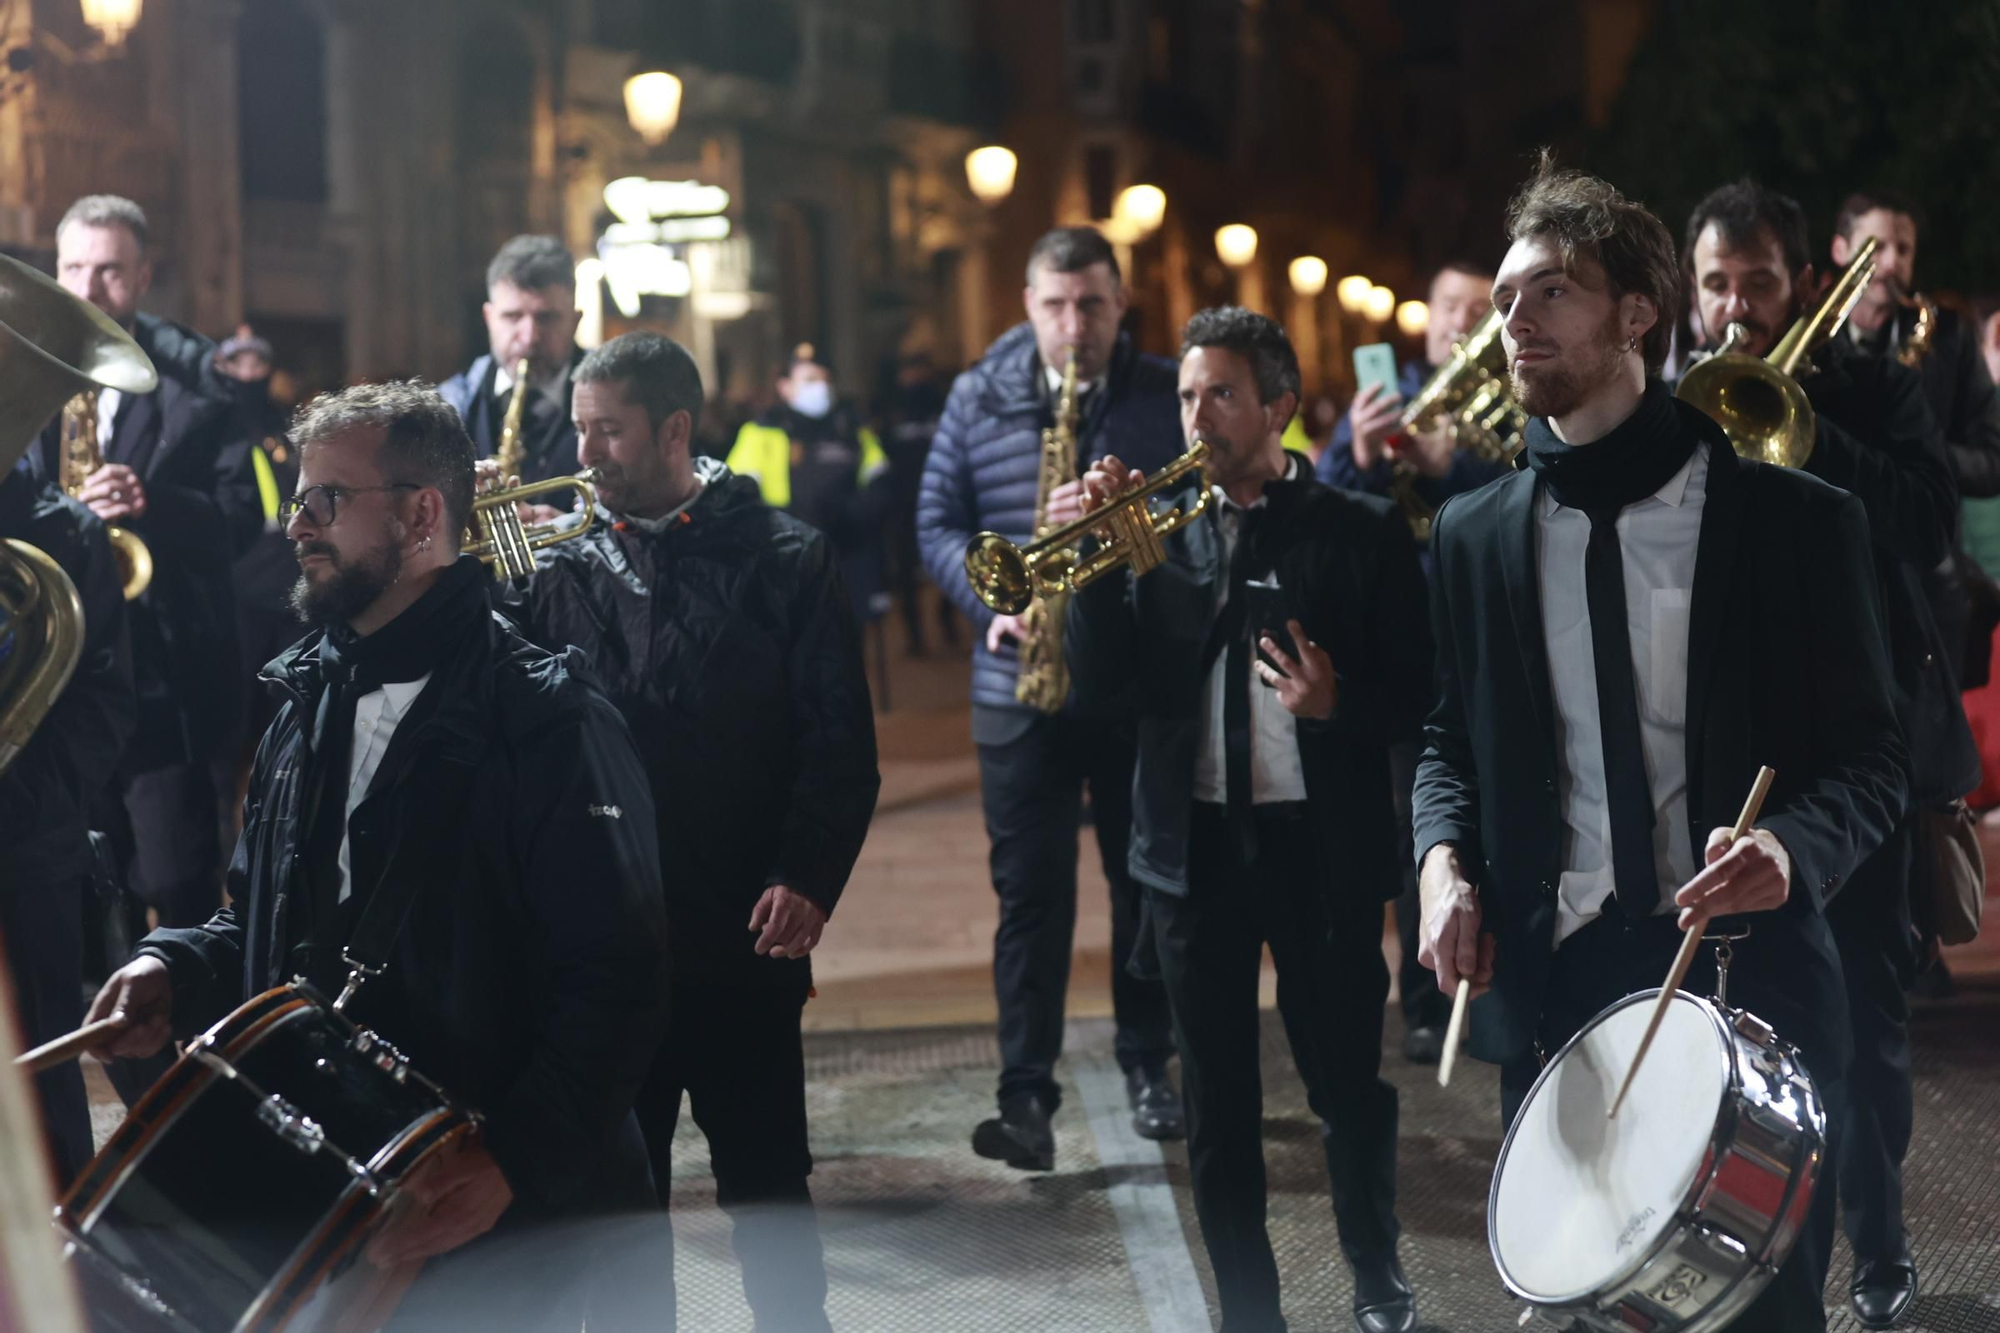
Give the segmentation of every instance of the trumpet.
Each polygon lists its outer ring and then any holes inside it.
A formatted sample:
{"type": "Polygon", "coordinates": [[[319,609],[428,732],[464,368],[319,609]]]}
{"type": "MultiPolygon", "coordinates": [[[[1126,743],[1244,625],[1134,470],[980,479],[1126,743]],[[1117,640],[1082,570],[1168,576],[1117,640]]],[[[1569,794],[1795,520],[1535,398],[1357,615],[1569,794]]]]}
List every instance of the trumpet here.
{"type": "Polygon", "coordinates": [[[1840,330],[1873,277],[1878,238],[1869,237],[1815,309],[1798,319],[1763,360],[1735,350],[1747,334],[1742,324],[1730,323],[1722,348],[1684,374],[1675,396],[1698,408],[1722,426],[1735,452],[1743,457],[1784,467],[1803,468],[1816,444],[1816,414],[1797,377],[1811,370],[1807,357],[1830,341],[1840,330]]]}
{"type": "Polygon", "coordinates": [[[577,474],[486,492],[475,499],[472,512],[474,534],[469,534],[460,551],[491,564],[496,581],[527,576],[535,570],[534,551],[585,535],[596,521],[598,471],[593,467],[577,474]],[[539,497],[558,491],[573,491],[584,501],[580,522],[573,517],[532,524],[523,522],[516,505],[537,502],[539,497]]]}
{"type": "Polygon", "coordinates": [[[1019,615],[1037,599],[1073,592],[1120,567],[1129,566],[1139,576],[1165,562],[1163,539],[1189,524],[1206,511],[1212,499],[1204,472],[1211,448],[1199,438],[1188,451],[1138,487],[1111,500],[1108,504],[1021,546],[990,530],[976,534],[968,544],[964,560],[971,587],[983,603],[1000,615],[1019,615]],[[1197,491],[1191,505],[1154,512],[1149,505],[1153,497],[1175,488],[1192,473],[1197,491]],[[1101,536],[1099,548],[1086,557],[1078,544],[1093,531],[1101,536]]]}

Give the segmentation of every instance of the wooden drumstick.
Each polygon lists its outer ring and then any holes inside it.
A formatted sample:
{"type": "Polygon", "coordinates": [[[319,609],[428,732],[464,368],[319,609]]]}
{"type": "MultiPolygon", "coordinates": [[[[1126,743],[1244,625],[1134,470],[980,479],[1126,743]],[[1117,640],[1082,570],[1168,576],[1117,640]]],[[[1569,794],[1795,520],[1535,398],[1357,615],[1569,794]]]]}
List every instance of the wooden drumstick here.
{"type": "Polygon", "coordinates": [[[16,1057],[13,1065],[31,1074],[42,1072],[73,1060],[95,1049],[128,1025],[127,1019],[114,1017],[96,1021],[16,1057]]]}
{"type": "MultiPolygon", "coordinates": [[[[1640,1043],[1617,1095],[1607,1113],[1607,1119],[1615,1118],[1655,1037],[1673,997],[1682,984],[1705,933],[1708,918],[1703,917],[1687,930],[1653,1010],[1640,1043]]],[[[1729,845],[1746,836],[1758,815],[1775,775],[1773,769],[1761,766],[1752,790],[1730,835],[1729,845]]]]}
{"type": "Polygon", "coordinates": [[[1451,1077],[1459,1044],[1470,995],[1470,979],[1461,976],[1457,984],[1453,1005],[1446,1032],[1437,1078],[1440,1087],[1448,1087],[1451,1077]]]}

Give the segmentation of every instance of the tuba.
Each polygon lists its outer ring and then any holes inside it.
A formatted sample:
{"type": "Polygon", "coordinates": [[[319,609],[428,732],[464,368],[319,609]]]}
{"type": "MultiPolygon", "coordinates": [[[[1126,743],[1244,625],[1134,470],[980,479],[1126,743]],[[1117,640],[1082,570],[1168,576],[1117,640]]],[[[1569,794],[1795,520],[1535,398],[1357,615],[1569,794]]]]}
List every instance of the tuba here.
{"type": "MultiPolygon", "coordinates": [[[[1505,462],[1519,449],[1527,417],[1512,396],[1499,312],[1491,310],[1467,335],[1455,342],[1447,362],[1438,368],[1406,407],[1399,422],[1405,432],[1443,426],[1451,430],[1458,449],[1469,449],[1486,461],[1505,462]]],[[[1418,540],[1428,540],[1434,512],[1415,492],[1416,469],[1407,459],[1397,458],[1392,465],[1392,494],[1418,540]]]]}
{"type": "Polygon", "coordinates": [[[1806,358],[1834,338],[1872,279],[1879,240],[1869,237],[1815,309],[1796,321],[1765,359],[1735,351],[1748,333],[1741,324],[1730,324],[1722,348],[1690,369],[1683,377],[1675,396],[1704,412],[1722,426],[1738,456],[1786,467],[1804,467],[1816,443],[1816,414],[1797,377],[1811,368],[1806,358]]]}
{"type": "Polygon", "coordinates": [[[587,469],[575,475],[490,491],[475,498],[471,515],[476,532],[463,543],[460,554],[469,554],[491,565],[496,580],[529,576],[535,569],[534,551],[583,536],[595,524],[597,499],[595,484],[600,476],[595,469],[587,469]],[[538,502],[539,497],[561,491],[574,491],[583,501],[580,522],[574,517],[532,524],[523,522],[516,505],[538,502]]]}
{"type": "MultiPolygon", "coordinates": [[[[98,389],[94,386],[72,396],[62,409],[59,449],[60,488],[73,499],[79,496],[88,478],[104,464],[99,444],[98,389]]],[[[128,529],[107,525],[107,535],[118,567],[123,594],[128,601],[138,598],[150,584],[154,560],[145,542],[128,529]]]]}
{"type": "MultiPolygon", "coordinates": [[[[1022,614],[1024,618],[1018,652],[1016,699],[1048,715],[1061,711],[1069,693],[1069,681],[1062,640],[1068,592],[1055,590],[1003,614],[1022,614]]],[[[1058,487],[1076,480],[1079,407],[1076,390],[1077,364],[1075,347],[1068,349],[1053,425],[1042,432],[1038,468],[1034,536],[1042,545],[1069,528],[1056,529],[1048,520],[1049,495],[1058,487]]],[[[982,587],[980,570],[975,568],[975,556],[986,534],[975,535],[966,555],[968,574],[976,591],[982,587]]],[[[1074,550],[1065,552],[1074,560],[1074,550]]]]}
{"type": "MultiPolygon", "coordinates": [[[[68,398],[93,386],[114,387],[126,393],[147,393],[158,384],[156,370],[142,349],[110,319],[42,274],[11,258],[0,254],[0,440],[0,477],[9,472],[68,398]]],[[[24,745],[69,678],[82,649],[84,627],[80,600],[72,581],[46,553],[19,541],[0,542],[0,769],[4,769],[24,745]]]]}

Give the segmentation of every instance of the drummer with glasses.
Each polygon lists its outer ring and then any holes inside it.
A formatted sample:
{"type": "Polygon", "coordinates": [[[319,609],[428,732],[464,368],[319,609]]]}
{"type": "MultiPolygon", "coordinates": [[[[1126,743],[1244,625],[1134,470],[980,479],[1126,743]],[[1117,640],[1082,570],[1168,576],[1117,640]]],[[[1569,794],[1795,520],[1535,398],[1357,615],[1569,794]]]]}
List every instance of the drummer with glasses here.
{"type": "MultiPolygon", "coordinates": [[[[1705,920],[1710,938],[1736,934],[1727,993],[1797,1048],[1823,1101],[1838,1107],[1849,1049],[1839,968],[1823,904],[1888,833],[1903,805],[1905,752],[1892,708],[1865,512],[1853,497],[1799,473],[1739,460],[1720,427],[1670,393],[1659,377],[1682,291],[1675,245],[1661,222],[1607,183],[1544,163],[1507,212],[1511,247],[1493,285],[1516,398],[1528,412],[1527,469],[1444,505],[1433,533],[1433,610],[1440,688],[1413,794],[1423,916],[1421,955],[1448,994],[1466,977],[1474,989],[1472,1054],[1501,1064],[1503,1113],[1511,1124],[1546,1060],[1612,1002],[1663,982],[1686,928],[1705,920]],[[1733,846],[1728,835],[1761,764],[1778,774],[1753,830],[1733,846]]],[[[1832,1190],[1825,1189],[1789,1259],[1733,1328],[1760,1330],[1824,1329],[1820,1296],[1832,1243],[1832,1190]]],[[[1702,996],[1716,989],[1715,949],[1703,946],[1683,988],[1702,996]]]]}

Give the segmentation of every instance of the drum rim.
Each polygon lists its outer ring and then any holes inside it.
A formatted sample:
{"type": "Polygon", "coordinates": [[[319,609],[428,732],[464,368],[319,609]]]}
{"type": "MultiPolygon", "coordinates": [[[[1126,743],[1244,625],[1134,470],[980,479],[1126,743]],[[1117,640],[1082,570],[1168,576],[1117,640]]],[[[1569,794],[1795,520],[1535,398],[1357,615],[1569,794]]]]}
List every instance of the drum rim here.
{"type": "MultiPolygon", "coordinates": [[[[1735,1114],[1731,1101],[1740,1084],[1731,1031],[1720,1009],[1710,1000],[1685,990],[1676,990],[1673,998],[1690,1002],[1706,1017],[1722,1044],[1724,1078],[1716,1119],[1701,1166],[1658,1237],[1625,1266],[1593,1287],[1556,1297],[1530,1294],[1513,1278],[1501,1256],[1495,1224],[1501,1175],[1523,1118],[1519,1114],[1504,1136],[1489,1192],[1487,1216],[1489,1251],[1497,1272],[1512,1295],[1539,1309],[1562,1309],[1596,1304],[1600,1293],[1622,1288],[1669,1248],[1717,1168],[1726,1131],[1734,1129],[1735,1114]]],[[[1630,994],[1606,1006],[1565,1043],[1543,1069],[1521,1105],[1525,1112],[1558,1064],[1585,1036],[1613,1014],[1630,1006],[1655,1002],[1664,988],[1653,987],[1630,994]]]]}

